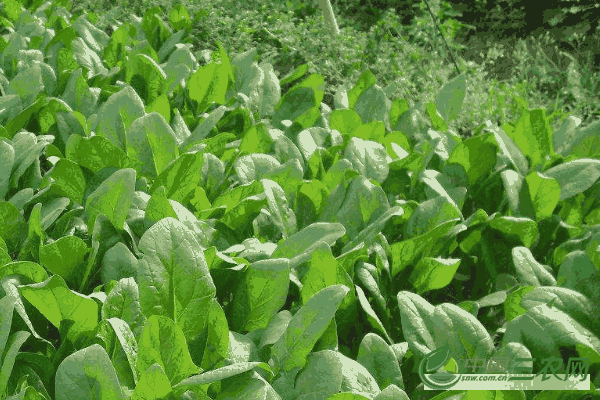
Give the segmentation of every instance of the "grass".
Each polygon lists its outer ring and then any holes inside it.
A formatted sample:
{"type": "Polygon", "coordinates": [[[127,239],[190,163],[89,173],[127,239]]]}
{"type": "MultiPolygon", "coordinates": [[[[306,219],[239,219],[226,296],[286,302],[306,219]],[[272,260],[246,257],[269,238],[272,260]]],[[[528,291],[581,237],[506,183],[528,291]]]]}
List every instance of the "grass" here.
{"type": "MultiPolygon", "coordinates": [[[[373,72],[382,88],[396,82],[397,88],[390,98],[404,97],[412,104],[420,100],[432,101],[437,90],[457,73],[446,48],[422,2],[423,13],[405,27],[391,8],[374,24],[366,13],[359,13],[339,1],[332,3],[342,34],[334,40],[329,36],[315,0],[295,6],[291,2],[258,0],[243,2],[232,0],[181,0],[193,17],[199,10],[206,10],[205,15],[192,31],[194,54],[204,49],[217,50],[216,41],[220,42],[231,55],[256,47],[261,61],[271,62],[280,78],[302,63],[309,63],[311,71],[325,76],[326,94],[324,101],[331,106],[336,88],[341,84],[355,81],[367,67],[373,72]]],[[[584,36],[567,27],[568,39],[560,40],[549,32],[521,39],[510,37],[501,40],[489,32],[480,32],[476,35],[466,36],[469,26],[462,25],[452,18],[453,14],[447,3],[431,0],[429,4],[437,15],[442,15],[440,23],[450,46],[457,57],[461,71],[469,70],[469,80],[462,114],[453,125],[459,134],[469,138],[475,128],[488,119],[496,123],[514,122],[520,114],[520,108],[513,95],[519,97],[531,108],[545,108],[555,131],[569,114],[582,118],[584,127],[600,115],[600,99],[597,95],[600,88],[599,68],[593,61],[591,51],[581,51],[581,42],[600,44],[600,29],[584,36]],[[569,55],[562,51],[566,42],[569,55]]],[[[178,2],[171,0],[107,0],[93,1],[86,0],[71,11],[75,15],[85,10],[98,12],[100,18],[98,26],[103,30],[115,19],[125,23],[132,13],[141,16],[146,8],[158,5],[163,6],[163,19],[167,20],[166,10],[178,2]]]]}

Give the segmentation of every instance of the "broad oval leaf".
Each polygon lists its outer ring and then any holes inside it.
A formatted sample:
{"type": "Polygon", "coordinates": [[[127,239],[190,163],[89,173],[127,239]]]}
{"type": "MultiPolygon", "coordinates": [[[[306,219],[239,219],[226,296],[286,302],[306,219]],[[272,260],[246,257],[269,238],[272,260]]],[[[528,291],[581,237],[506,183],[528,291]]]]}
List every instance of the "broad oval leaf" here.
{"type": "Polygon", "coordinates": [[[66,357],[57,368],[55,382],[55,386],[56,400],[86,399],[99,398],[109,398],[119,400],[127,398],[122,390],[114,368],[105,350],[98,343],[91,346],[78,351],[66,357]]]}
{"type": "Polygon", "coordinates": [[[188,377],[201,371],[192,361],[186,341],[182,331],[172,320],[166,317],[158,315],[153,315],[148,318],[143,331],[139,339],[138,348],[138,355],[136,367],[139,376],[143,376],[149,368],[158,363],[165,372],[168,377],[171,384],[176,384],[188,377]]]}
{"type": "Polygon", "coordinates": [[[396,385],[397,387],[404,388],[404,384],[399,364],[391,347],[379,336],[373,333],[368,333],[363,339],[360,345],[356,361],[365,367],[377,381],[380,388],[385,388],[390,385],[396,385]]]}
{"type": "Polygon", "coordinates": [[[139,244],[139,250],[144,254],[139,263],[139,270],[137,275],[140,293],[141,306],[145,316],[158,315],[167,316],[178,323],[189,338],[196,335],[206,322],[208,306],[216,294],[216,289],[211,276],[203,253],[193,233],[181,222],[170,217],[161,220],[152,226],[141,238],[139,244]]]}
{"type": "Polygon", "coordinates": [[[285,332],[275,344],[272,349],[272,358],[278,367],[287,372],[294,370],[290,375],[295,376],[299,369],[305,365],[306,358],[320,337],[324,333],[335,314],[338,307],[350,289],[343,285],[335,285],[324,288],[310,298],[308,302],[294,315],[285,332]]]}
{"type": "Polygon", "coordinates": [[[556,179],[561,187],[560,200],[564,200],[583,192],[591,187],[600,177],[600,160],[592,159],[577,159],[558,165],[543,172],[545,176],[556,179]]]}

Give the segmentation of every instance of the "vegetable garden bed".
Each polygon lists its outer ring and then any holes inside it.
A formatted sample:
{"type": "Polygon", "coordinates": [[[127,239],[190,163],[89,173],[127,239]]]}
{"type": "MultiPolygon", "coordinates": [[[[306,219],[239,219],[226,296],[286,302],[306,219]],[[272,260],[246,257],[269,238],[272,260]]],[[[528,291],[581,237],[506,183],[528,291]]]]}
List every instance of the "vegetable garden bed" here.
{"type": "MultiPolygon", "coordinates": [[[[94,26],[94,15],[71,16],[65,0],[52,3],[8,1],[4,4],[0,65],[0,265],[0,396],[9,399],[309,399],[354,400],[470,398],[475,391],[424,391],[423,372],[466,374],[466,360],[508,357],[510,361],[499,373],[538,373],[549,356],[564,362],[555,372],[563,375],[571,357],[589,360],[590,390],[567,393],[574,399],[598,397],[600,354],[600,154],[598,122],[580,130],[578,118],[570,117],[553,133],[544,110],[522,107],[520,119],[480,125],[472,138],[462,139],[448,126],[460,113],[469,74],[461,73],[443,87],[434,102],[410,105],[405,99],[389,99],[394,87],[381,88],[369,70],[356,82],[336,88],[333,109],[323,103],[323,77],[300,64],[281,80],[251,51],[230,57],[221,47],[218,61],[198,58],[184,41],[194,21],[180,4],[162,21],[154,8],[108,35],[94,26]]],[[[558,399],[568,394],[560,391],[489,390],[476,393],[487,398],[558,399]]]]}

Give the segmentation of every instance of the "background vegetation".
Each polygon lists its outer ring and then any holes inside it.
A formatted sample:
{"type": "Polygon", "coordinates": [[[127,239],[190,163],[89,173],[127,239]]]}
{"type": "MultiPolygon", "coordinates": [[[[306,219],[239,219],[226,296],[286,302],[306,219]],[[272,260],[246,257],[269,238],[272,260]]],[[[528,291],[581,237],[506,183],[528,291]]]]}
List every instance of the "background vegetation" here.
{"type": "MultiPolygon", "coordinates": [[[[411,0],[333,0],[332,4],[342,34],[334,40],[329,36],[316,0],[267,1],[261,0],[242,2],[235,0],[180,0],[194,17],[199,11],[203,17],[193,31],[193,52],[217,49],[216,41],[220,42],[231,55],[257,47],[260,60],[271,62],[280,78],[302,63],[309,63],[312,71],[325,76],[326,92],[324,102],[331,106],[336,88],[347,81],[354,82],[367,67],[375,74],[382,88],[394,82],[398,87],[392,97],[403,97],[411,102],[432,100],[434,93],[457,74],[449,53],[423,1],[411,0]]],[[[429,3],[461,68],[470,72],[464,111],[454,127],[463,136],[470,136],[474,128],[488,119],[500,124],[519,118],[518,98],[531,107],[545,108],[555,130],[569,114],[577,115],[586,126],[600,114],[599,84],[600,50],[600,4],[591,0],[549,0],[544,2],[547,10],[539,10],[539,3],[530,1],[430,0],[429,3]]],[[[164,15],[178,0],[86,0],[71,11],[75,14],[90,10],[99,13],[99,27],[110,34],[117,25],[115,21],[125,22],[134,14],[140,16],[150,7],[161,6],[164,15]]]]}

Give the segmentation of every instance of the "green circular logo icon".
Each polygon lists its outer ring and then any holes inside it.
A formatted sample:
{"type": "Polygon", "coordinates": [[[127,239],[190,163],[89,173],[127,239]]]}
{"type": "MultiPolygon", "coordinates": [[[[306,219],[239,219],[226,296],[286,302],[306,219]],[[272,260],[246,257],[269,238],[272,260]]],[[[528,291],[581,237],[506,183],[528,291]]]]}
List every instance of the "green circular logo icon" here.
{"type": "Polygon", "coordinates": [[[444,370],[436,373],[440,368],[444,367],[450,358],[449,346],[446,345],[431,352],[424,357],[420,363],[418,372],[420,377],[424,384],[435,390],[445,390],[450,388],[456,384],[460,379],[461,375],[458,372],[457,366],[455,364],[455,372],[453,372],[444,370]],[[429,373],[429,377],[425,375],[429,373]]]}

